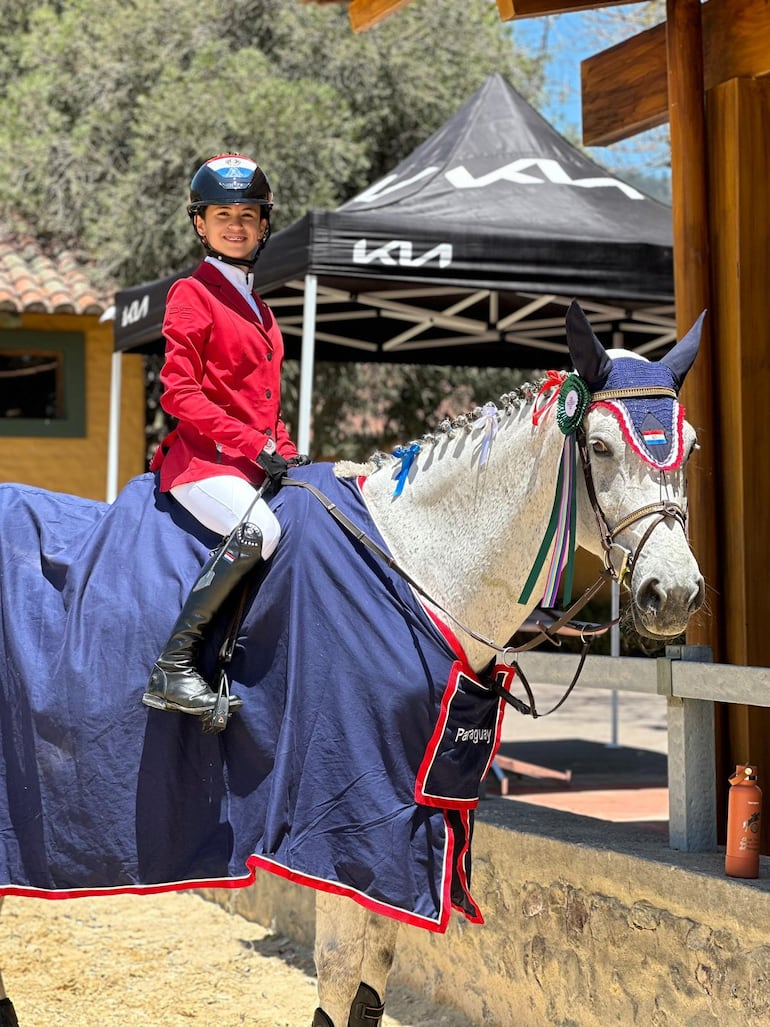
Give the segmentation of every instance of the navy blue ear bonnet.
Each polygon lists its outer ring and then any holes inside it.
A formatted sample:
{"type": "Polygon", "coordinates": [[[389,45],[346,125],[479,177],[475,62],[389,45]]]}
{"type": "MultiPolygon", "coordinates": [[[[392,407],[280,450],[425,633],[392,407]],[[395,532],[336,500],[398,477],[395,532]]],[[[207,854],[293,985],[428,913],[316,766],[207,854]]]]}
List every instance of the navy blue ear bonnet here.
{"type": "Polygon", "coordinates": [[[678,400],[678,393],[697,354],[705,311],[686,334],[661,360],[652,362],[636,357],[616,357],[613,361],[599,341],[579,304],[573,300],[568,311],[566,322],[569,349],[577,373],[585,382],[591,393],[590,407],[604,407],[616,417],[627,441],[643,460],[657,468],[668,471],[681,466],[684,455],[683,425],[684,411],[678,400]]]}
{"type": "Polygon", "coordinates": [[[592,395],[592,406],[604,407],[616,416],[628,442],[640,456],[655,467],[668,470],[680,466],[683,455],[683,434],[684,410],[676,398],[678,390],[675,375],[667,365],[657,362],[651,363],[632,357],[622,357],[613,359],[611,370],[602,388],[592,395]],[[629,391],[639,388],[641,394],[637,397],[628,395],[629,391]],[[657,390],[668,390],[670,395],[656,395],[657,390]],[[615,391],[622,392],[622,398],[612,398],[615,391]]]}

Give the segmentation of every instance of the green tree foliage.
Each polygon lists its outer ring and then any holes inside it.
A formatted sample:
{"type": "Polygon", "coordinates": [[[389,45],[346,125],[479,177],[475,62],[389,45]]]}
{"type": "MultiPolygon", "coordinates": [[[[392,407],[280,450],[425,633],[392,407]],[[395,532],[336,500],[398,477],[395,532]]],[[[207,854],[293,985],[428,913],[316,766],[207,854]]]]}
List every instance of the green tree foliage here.
{"type": "MultiPolygon", "coordinates": [[[[242,151],[261,161],[275,193],[274,229],[285,227],[310,209],[332,209],[390,170],[452,115],[492,71],[500,71],[526,96],[535,100],[543,86],[540,65],[518,46],[490,0],[417,0],[369,33],[353,34],[344,4],[315,5],[286,0],[3,0],[3,34],[0,40],[0,93],[4,117],[0,121],[0,215],[23,216],[41,238],[66,243],[101,269],[105,280],[125,287],[191,266],[202,255],[185,212],[189,179],[201,160],[220,151],[242,151]]],[[[488,392],[484,373],[474,369],[406,368],[319,364],[315,373],[314,452],[360,459],[385,439],[397,441],[429,428],[450,391],[457,390],[453,413],[507,391],[508,383],[488,392]]],[[[166,426],[158,404],[157,360],[148,365],[148,435],[151,449],[166,426]]],[[[296,428],[297,365],[286,367],[286,415],[296,428]]]]}
{"type": "Polygon", "coordinates": [[[494,69],[503,72],[527,95],[536,79],[535,64],[513,46],[489,0],[418,0],[372,32],[356,35],[350,31],[345,5],[306,5],[294,0],[97,0],[6,0],[5,33],[0,48],[0,82],[4,115],[0,125],[0,170],[4,184],[0,212],[22,214],[40,235],[79,248],[103,268],[105,275],[123,286],[167,274],[194,261],[199,253],[185,214],[186,186],[196,165],[216,151],[240,150],[256,157],[267,171],[276,196],[275,227],[282,228],[311,208],[332,208],[384,173],[440,125],[494,69]]]}
{"type": "MultiPolygon", "coordinates": [[[[487,402],[499,403],[500,397],[528,380],[534,382],[543,376],[538,372],[509,369],[424,365],[351,364],[321,363],[316,366],[313,415],[313,453],[316,458],[366,460],[377,450],[388,452],[396,445],[418,439],[435,428],[442,418],[467,413],[487,402]]],[[[295,426],[299,384],[299,364],[293,360],[285,364],[283,396],[285,417],[295,426]]]]}

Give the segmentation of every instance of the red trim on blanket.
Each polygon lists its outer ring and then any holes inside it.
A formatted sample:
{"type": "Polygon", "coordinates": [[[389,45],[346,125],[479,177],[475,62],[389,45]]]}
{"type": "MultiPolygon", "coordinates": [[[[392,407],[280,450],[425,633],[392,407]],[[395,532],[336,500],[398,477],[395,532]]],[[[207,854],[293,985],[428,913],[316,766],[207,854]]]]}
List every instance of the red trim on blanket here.
{"type": "Polygon", "coordinates": [[[453,903],[452,908],[461,913],[472,923],[481,924],[485,922],[481,912],[470,892],[467,870],[467,862],[470,852],[471,833],[470,816],[467,811],[462,811],[461,816],[465,831],[465,843],[458,854],[455,868],[459,881],[467,900],[473,911],[469,913],[467,909],[460,905],[453,903]]]}
{"type": "Polygon", "coordinates": [[[35,888],[30,886],[0,885],[0,897],[13,896],[53,900],[107,897],[126,894],[150,895],[170,892],[211,888],[234,889],[248,887],[254,883],[254,874],[252,872],[241,878],[221,878],[171,882],[149,885],[128,885],[102,888],[68,889],[55,890],[35,888]]]}
{"type": "Polygon", "coordinates": [[[476,677],[464,649],[458,638],[446,622],[443,621],[421,600],[424,609],[438,631],[455,654],[462,665],[462,671],[471,677],[476,677]]]}
{"type": "Polygon", "coordinates": [[[472,923],[484,923],[480,910],[469,892],[465,862],[465,857],[470,843],[470,830],[467,812],[463,812],[465,842],[458,858],[457,869],[459,880],[473,914],[469,914],[467,909],[452,902],[451,891],[455,836],[445,814],[446,840],[442,873],[442,890],[439,916],[437,920],[422,916],[371,898],[351,887],[319,878],[289,869],[265,857],[253,855],[246,861],[251,870],[259,869],[272,873],[281,878],[327,893],[347,897],[371,912],[436,933],[446,933],[453,908],[462,913],[472,923]]]}
{"type": "Polygon", "coordinates": [[[442,875],[441,903],[438,920],[425,917],[371,898],[348,886],[318,878],[289,869],[265,857],[253,855],[246,860],[249,873],[243,877],[206,879],[145,885],[131,885],[92,889],[70,889],[54,890],[12,885],[0,885],[0,897],[11,896],[52,900],[107,897],[126,894],[149,895],[180,891],[207,889],[237,889],[251,886],[255,880],[256,870],[263,870],[285,879],[325,892],[347,897],[374,913],[436,933],[443,933],[447,930],[452,909],[457,909],[472,923],[484,923],[483,918],[469,890],[465,863],[470,841],[470,829],[467,812],[462,814],[465,832],[465,842],[458,855],[456,869],[461,886],[473,913],[451,901],[451,889],[455,842],[455,836],[445,815],[446,838],[442,875]]]}

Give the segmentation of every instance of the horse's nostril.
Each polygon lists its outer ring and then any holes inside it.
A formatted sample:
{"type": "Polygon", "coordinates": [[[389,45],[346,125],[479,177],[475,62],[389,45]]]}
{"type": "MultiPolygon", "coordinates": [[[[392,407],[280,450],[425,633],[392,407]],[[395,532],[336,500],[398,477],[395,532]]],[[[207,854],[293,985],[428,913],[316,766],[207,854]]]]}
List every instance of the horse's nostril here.
{"type": "Polygon", "coordinates": [[[665,603],[667,596],[666,590],[660,584],[658,579],[651,578],[646,580],[641,586],[638,595],[638,603],[640,607],[651,613],[658,613],[665,603]]]}
{"type": "Polygon", "coordinates": [[[647,613],[657,616],[679,609],[686,610],[691,614],[697,611],[703,604],[705,597],[705,584],[702,578],[699,578],[696,586],[690,589],[675,587],[667,589],[660,583],[659,579],[651,578],[643,582],[639,590],[637,600],[638,606],[647,613]]]}

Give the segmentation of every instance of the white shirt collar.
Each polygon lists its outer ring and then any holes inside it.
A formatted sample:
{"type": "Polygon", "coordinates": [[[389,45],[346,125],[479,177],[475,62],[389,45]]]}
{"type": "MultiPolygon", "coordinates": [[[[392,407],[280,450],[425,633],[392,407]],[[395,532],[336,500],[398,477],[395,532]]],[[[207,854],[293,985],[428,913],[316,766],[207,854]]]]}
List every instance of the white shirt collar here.
{"type": "Polygon", "coordinates": [[[245,273],[241,267],[229,264],[210,256],[206,256],[204,260],[217,268],[220,272],[244,297],[259,315],[261,320],[261,315],[253,296],[253,285],[254,277],[252,272],[245,273]]]}
{"type": "Polygon", "coordinates": [[[206,256],[205,260],[220,270],[220,271],[239,291],[251,293],[253,286],[254,277],[253,272],[245,273],[241,267],[229,264],[210,256],[206,256]]]}

